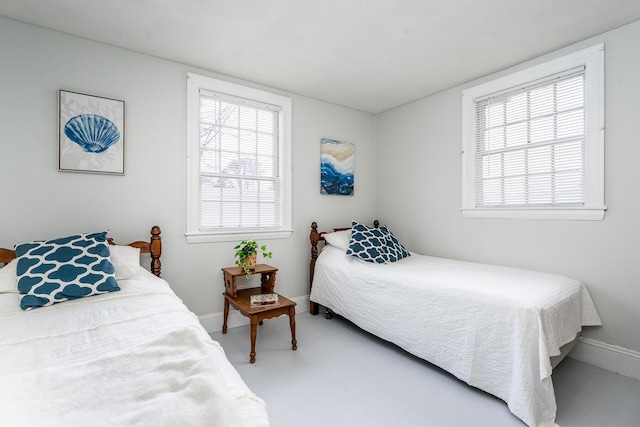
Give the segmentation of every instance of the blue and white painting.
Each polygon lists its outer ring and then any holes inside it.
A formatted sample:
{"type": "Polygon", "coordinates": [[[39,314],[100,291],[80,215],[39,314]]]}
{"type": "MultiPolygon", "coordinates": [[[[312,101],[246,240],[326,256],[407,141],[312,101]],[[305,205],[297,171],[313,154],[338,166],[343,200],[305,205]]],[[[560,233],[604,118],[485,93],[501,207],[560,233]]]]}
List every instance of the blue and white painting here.
{"type": "Polygon", "coordinates": [[[321,141],[321,194],[348,195],[353,195],[354,189],[354,168],[355,148],[354,144],[323,138],[321,141]]]}
{"type": "Polygon", "coordinates": [[[81,114],[71,118],[65,123],[64,130],[65,135],[72,141],[79,145],[85,152],[94,153],[101,153],[105,151],[120,140],[120,133],[114,123],[105,117],[95,114],[81,114]]]}
{"type": "Polygon", "coordinates": [[[105,173],[110,174],[124,174],[124,101],[94,96],[61,90],[59,94],[60,99],[59,116],[60,123],[59,146],[59,170],[63,171],[105,173]]]}

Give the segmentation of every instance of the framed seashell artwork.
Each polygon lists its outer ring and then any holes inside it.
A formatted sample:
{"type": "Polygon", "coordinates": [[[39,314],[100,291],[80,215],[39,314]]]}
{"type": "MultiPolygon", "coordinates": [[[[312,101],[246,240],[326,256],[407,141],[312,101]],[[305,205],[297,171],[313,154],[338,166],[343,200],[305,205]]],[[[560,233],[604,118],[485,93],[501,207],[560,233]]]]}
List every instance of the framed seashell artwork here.
{"type": "Polygon", "coordinates": [[[59,90],[59,130],[58,167],[59,171],[115,174],[124,175],[124,122],[125,105],[124,101],[68,91],[59,90]]]}

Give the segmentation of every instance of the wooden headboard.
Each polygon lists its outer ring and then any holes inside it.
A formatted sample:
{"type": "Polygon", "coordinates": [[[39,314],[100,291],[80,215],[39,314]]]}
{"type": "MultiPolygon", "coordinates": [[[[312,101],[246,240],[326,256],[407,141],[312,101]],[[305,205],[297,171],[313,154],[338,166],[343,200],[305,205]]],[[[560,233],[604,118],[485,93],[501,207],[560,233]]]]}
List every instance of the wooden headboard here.
{"type": "MultiPolygon", "coordinates": [[[[318,246],[320,242],[327,243],[322,235],[332,232],[352,229],[349,227],[345,227],[333,228],[332,231],[318,231],[317,223],[314,221],[311,225],[310,239],[311,247],[310,270],[310,292],[312,288],[316,261],[319,253],[318,246]]],[[[314,315],[318,313],[318,305],[314,302],[310,300],[310,313],[314,315]]],[[[379,221],[375,220],[373,224],[375,228],[379,228],[379,221]]]]}
{"type": "MultiPolygon", "coordinates": [[[[140,249],[141,253],[149,253],[151,257],[150,271],[156,276],[160,277],[161,271],[161,263],[160,259],[162,250],[161,236],[160,238],[161,231],[159,226],[153,226],[150,232],[151,236],[149,241],[136,241],[127,245],[130,246],[135,247],[140,249]]],[[[0,264],[5,264],[16,258],[16,254],[14,250],[2,248],[0,248],[0,264]]],[[[108,243],[114,245],[115,243],[112,238],[108,238],[108,243]]]]}

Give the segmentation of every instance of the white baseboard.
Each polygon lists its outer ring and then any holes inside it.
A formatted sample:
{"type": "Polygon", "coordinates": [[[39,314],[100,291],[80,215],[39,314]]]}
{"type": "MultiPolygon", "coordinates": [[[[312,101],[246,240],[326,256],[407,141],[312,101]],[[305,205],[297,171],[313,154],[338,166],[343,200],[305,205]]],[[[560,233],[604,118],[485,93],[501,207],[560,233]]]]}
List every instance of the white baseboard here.
{"type": "Polygon", "coordinates": [[[609,344],[599,341],[587,338],[581,337],[574,349],[570,352],[568,356],[577,360],[594,365],[603,369],[618,373],[636,379],[640,379],[640,352],[609,344]]]}
{"type": "MultiPolygon", "coordinates": [[[[223,312],[220,312],[203,315],[198,317],[201,324],[208,333],[218,332],[222,330],[223,320],[223,312]]],[[[238,311],[231,308],[229,314],[227,325],[228,328],[232,328],[249,324],[249,319],[238,312],[238,311]]],[[[296,308],[296,313],[307,312],[309,311],[309,295],[295,298],[288,298],[297,303],[296,308]]]]}

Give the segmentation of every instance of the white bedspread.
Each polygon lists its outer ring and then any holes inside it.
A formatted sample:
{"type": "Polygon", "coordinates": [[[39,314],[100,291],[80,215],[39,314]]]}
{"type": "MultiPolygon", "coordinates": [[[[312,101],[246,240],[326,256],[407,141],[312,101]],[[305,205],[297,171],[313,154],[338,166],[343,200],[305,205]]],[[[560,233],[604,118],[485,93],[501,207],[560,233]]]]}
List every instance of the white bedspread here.
{"type": "Polygon", "coordinates": [[[226,357],[220,345],[209,337],[196,318],[175,295],[166,282],[141,268],[141,274],[135,279],[119,281],[121,291],[63,303],[26,312],[19,309],[17,293],[0,293],[0,426],[269,426],[265,403],[250,391],[226,357]]]}
{"type": "Polygon", "coordinates": [[[587,289],[579,281],[561,276],[517,269],[457,261],[413,254],[399,262],[387,264],[371,264],[346,255],[338,248],[326,245],[317,260],[310,300],[328,307],[368,331],[446,370],[465,382],[488,392],[504,400],[512,412],[530,426],[555,426],[556,405],[551,376],[552,370],[549,357],[560,354],[560,347],[573,339],[583,326],[602,324],[587,289]]]}

